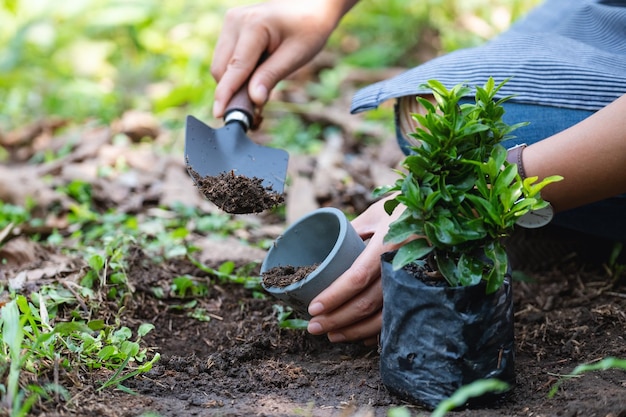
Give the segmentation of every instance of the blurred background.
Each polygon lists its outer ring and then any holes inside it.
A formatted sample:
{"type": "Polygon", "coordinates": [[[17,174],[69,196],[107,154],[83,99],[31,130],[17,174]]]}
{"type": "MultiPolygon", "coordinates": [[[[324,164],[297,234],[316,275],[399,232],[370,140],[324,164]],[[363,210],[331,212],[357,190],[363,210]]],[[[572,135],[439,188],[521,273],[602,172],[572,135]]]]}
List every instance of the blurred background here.
{"type": "MultiPolygon", "coordinates": [[[[3,0],[0,5],[0,131],[9,131],[42,118],[55,117],[78,122],[91,118],[107,124],[130,109],[146,111],[156,116],[164,126],[177,129],[183,125],[185,114],[190,113],[210,122],[214,82],[209,71],[214,46],[221,29],[221,20],[227,8],[254,2],[245,0],[185,0],[181,1],[135,0],[3,0]]],[[[539,0],[363,0],[344,20],[329,42],[323,65],[306,79],[308,100],[332,101],[341,93],[340,85],[352,71],[410,67],[435,56],[455,49],[479,44],[506,28],[539,0]]]]}

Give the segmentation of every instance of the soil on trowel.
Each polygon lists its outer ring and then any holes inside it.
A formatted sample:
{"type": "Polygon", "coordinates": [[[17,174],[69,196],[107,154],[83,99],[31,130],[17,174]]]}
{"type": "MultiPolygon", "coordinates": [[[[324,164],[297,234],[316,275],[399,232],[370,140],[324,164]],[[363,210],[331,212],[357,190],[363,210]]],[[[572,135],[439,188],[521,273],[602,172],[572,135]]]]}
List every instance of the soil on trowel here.
{"type": "Polygon", "coordinates": [[[282,266],[278,266],[270,269],[262,274],[263,284],[267,287],[274,287],[283,288],[300,281],[304,279],[314,271],[318,266],[318,264],[307,266],[294,266],[290,265],[282,266]]]}
{"type": "Polygon", "coordinates": [[[191,175],[198,190],[210,201],[216,205],[222,210],[228,213],[235,214],[242,214],[259,213],[283,203],[284,199],[283,195],[273,190],[273,187],[264,187],[261,178],[244,176],[235,174],[234,171],[227,172],[223,172],[216,176],[201,176],[187,164],[187,168],[191,175]]]}

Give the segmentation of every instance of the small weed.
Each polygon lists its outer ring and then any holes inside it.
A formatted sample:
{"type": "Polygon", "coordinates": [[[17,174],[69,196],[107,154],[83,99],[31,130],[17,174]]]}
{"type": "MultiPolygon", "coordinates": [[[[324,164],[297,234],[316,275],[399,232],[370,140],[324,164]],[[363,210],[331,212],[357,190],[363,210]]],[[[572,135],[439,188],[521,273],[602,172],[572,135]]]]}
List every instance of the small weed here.
{"type": "Polygon", "coordinates": [[[408,408],[404,407],[396,407],[389,409],[387,412],[387,417],[411,417],[411,413],[408,408]]]}
{"type": "Polygon", "coordinates": [[[282,148],[294,153],[300,153],[315,154],[320,150],[323,144],[322,140],[322,129],[320,125],[315,123],[307,124],[297,115],[285,114],[280,117],[277,122],[268,128],[269,132],[272,137],[272,145],[277,147],[282,148]]]}
{"type": "Polygon", "coordinates": [[[482,396],[490,393],[497,394],[505,392],[509,389],[509,384],[496,379],[485,379],[475,381],[458,389],[451,397],[441,402],[436,408],[431,415],[431,417],[442,417],[448,412],[465,405],[469,399],[482,396]]]}
{"type": "Polygon", "coordinates": [[[290,307],[285,307],[281,305],[272,305],[277,318],[280,328],[283,328],[295,330],[299,330],[306,329],[308,324],[308,320],[291,318],[293,312],[290,307]]]}
{"type": "Polygon", "coordinates": [[[578,377],[582,374],[587,372],[598,371],[598,370],[602,371],[612,369],[618,369],[626,371],[626,359],[621,359],[610,357],[594,363],[587,363],[579,365],[573,370],[571,374],[561,376],[561,377],[552,387],[548,395],[549,398],[553,398],[559,390],[560,386],[564,380],[578,377]]]}
{"type": "Polygon", "coordinates": [[[29,222],[33,218],[31,216],[32,204],[28,204],[24,207],[7,203],[0,200],[0,230],[3,229],[11,224],[14,226],[18,226],[25,223],[29,222]]]}
{"type": "Polygon", "coordinates": [[[194,319],[200,321],[207,322],[212,319],[212,315],[208,313],[206,309],[202,307],[198,307],[198,300],[193,299],[183,304],[176,304],[169,306],[169,309],[174,310],[184,311],[186,316],[194,319]]]}
{"type": "Polygon", "coordinates": [[[0,320],[1,330],[0,362],[1,390],[5,393],[2,406],[12,416],[21,416],[27,414],[36,401],[42,398],[46,399],[52,394],[66,396],[66,390],[57,384],[46,384],[21,386],[22,375],[26,379],[28,375],[43,376],[56,367],[62,367],[67,371],[83,368],[90,369],[104,369],[113,371],[113,375],[100,386],[98,390],[120,385],[124,380],[148,371],[159,358],[159,353],[155,354],[151,360],[147,361],[148,350],[140,347],[140,341],[154,326],[150,324],[142,324],[137,331],[137,338],[133,341],[131,329],[118,324],[114,326],[107,325],[101,320],[84,321],[80,320],[55,322],[55,312],[60,302],[57,298],[49,304],[45,302],[49,297],[38,293],[31,303],[23,295],[18,295],[2,308],[0,320]]]}
{"type": "Polygon", "coordinates": [[[181,298],[206,296],[209,291],[208,287],[206,283],[200,282],[196,279],[190,276],[187,275],[183,276],[174,277],[171,288],[175,296],[181,298]]]}
{"type": "Polygon", "coordinates": [[[244,267],[236,271],[234,262],[230,261],[227,261],[221,264],[217,269],[209,267],[194,258],[190,255],[187,255],[188,259],[199,269],[204,272],[217,279],[217,282],[222,283],[233,283],[242,285],[244,288],[261,291],[261,278],[258,276],[253,276],[249,275],[249,268],[244,267]]]}

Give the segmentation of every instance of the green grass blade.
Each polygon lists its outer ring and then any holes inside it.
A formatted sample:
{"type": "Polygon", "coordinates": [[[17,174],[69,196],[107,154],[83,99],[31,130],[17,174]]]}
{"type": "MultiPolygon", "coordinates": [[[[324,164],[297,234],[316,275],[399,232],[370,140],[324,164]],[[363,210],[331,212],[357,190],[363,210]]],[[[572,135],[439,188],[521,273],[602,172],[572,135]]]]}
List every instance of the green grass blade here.
{"type": "Polygon", "coordinates": [[[449,398],[441,402],[436,408],[431,415],[431,417],[443,417],[447,412],[459,407],[465,405],[470,398],[480,397],[485,394],[490,393],[498,394],[507,391],[510,387],[508,383],[495,379],[482,379],[461,387],[449,398]]]}
{"type": "Polygon", "coordinates": [[[609,357],[594,363],[587,363],[579,365],[573,370],[571,374],[563,375],[552,387],[548,395],[549,398],[553,398],[556,394],[560,386],[564,380],[576,377],[584,373],[601,370],[616,369],[626,370],[626,359],[622,359],[609,357]]]}

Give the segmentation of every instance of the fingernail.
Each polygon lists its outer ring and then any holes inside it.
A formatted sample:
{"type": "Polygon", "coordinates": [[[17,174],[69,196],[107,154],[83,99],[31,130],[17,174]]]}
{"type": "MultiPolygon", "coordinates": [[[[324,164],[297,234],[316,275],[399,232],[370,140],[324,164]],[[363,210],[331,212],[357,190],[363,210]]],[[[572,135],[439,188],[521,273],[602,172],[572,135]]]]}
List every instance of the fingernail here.
{"type": "Polygon", "coordinates": [[[219,117],[218,114],[220,114],[222,110],[220,102],[217,100],[215,100],[213,104],[213,113],[214,117],[219,117]]]}
{"type": "Polygon", "coordinates": [[[321,334],[324,332],[322,327],[320,323],[314,322],[309,322],[307,329],[307,330],[309,333],[317,335],[317,334],[321,334]]]}
{"type": "Polygon", "coordinates": [[[324,307],[322,303],[318,302],[314,302],[316,303],[313,303],[309,306],[308,311],[311,316],[315,316],[320,314],[324,311],[324,307]]]}
{"type": "Polygon", "coordinates": [[[333,343],[343,342],[346,341],[346,338],[344,334],[340,333],[329,333],[327,337],[328,337],[329,341],[333,343]]]}
{"type": "Polygon", "coordinates": [[[268,97],[268,92],[267,88],[263,85],[258,85],[254,88],[253,92],[255,100],[256,101],[264,103],[267,101],[268,97]]]}

